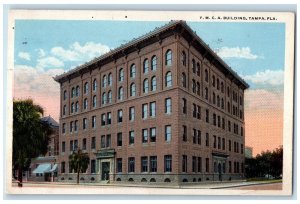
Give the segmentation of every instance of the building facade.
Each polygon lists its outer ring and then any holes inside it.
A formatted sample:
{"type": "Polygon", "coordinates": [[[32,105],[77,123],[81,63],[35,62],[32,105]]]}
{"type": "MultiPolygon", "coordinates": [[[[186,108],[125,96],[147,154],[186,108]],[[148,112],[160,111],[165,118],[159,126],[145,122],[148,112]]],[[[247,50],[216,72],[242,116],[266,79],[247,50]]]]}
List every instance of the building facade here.
{"type": "Polygon", "coordinates": [[[88,153],[90,158],[90,164],[86,173],[81,176],[81,182],[93,182],[108,181],[112,182],[159,183],[165,183],[180,184],[184,182],[199,182],[233,180],[243,178],[244,172],[244,145],[245,141],[244,120],[244,90],[249,86],[234,72],[197,36],[184,21],[171,21],[170,23],[124,45],[106,54],[55,78],[60,83],[61,99],[60,104],[61,108],[59,142],[59,181],[66,181],[71,182],[75,180],[75,176],[68,167],[68,158],[72,151],[79,148],[88,153]]]}

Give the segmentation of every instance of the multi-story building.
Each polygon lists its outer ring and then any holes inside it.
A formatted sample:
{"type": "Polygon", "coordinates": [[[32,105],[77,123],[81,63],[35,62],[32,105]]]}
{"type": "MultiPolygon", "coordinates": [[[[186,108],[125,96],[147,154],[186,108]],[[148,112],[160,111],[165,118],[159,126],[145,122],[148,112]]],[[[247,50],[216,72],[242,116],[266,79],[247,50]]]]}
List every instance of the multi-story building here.
{"type": "Polygon", "coordinates": [[[59,181],[68,181],[75,180],[75,175],[71,173],[68,164],[68,157],[74,149],[78,147],[89,154],[90,164],[86,174],[82,174],[80,182],[96,182],[107,179],[111,182],[170,182],[177,185],[183,182],[196,182],[241,179],[244,173],[244,145],[245,141],[244,122],[244,91],[249,85],[244,81],[197,36],[184,21],[171,21],[170,23],[151,32],[55,78],[60,83],[61,99],[60,104],[61,108],[60,125],[59,181]]]}

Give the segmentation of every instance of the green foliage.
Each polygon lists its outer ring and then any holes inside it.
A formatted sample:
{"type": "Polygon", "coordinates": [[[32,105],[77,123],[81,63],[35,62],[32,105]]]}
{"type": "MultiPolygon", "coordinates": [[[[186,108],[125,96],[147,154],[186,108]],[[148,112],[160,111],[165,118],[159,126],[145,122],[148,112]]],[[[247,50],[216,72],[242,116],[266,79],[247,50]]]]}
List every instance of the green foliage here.
{"type": "Polygon", "coordinates": [[[261,152],[263,153],[259,154],[254,158],[246,158],[245,161],[245,176],[248,178],[260,177],[264,177],[267,175],[277,178],[279,178],[282,173],[283,169],[283,147],[281,146],[277,148],[271,152],[272,151],[261,152]]]}
{"type": "MultiPolygon", "coordinates": [[[[46,154],[49,140],[49,136],[52,134],[52,130],[48,123],[41,121],[41,117],[44,111],[42,107],[33,103],[31,99],[25,100],[19,100],[13,102],[13,165],[14,169],[18,169],[22,173],[23,170],[28,168],[31,162],[31,159],[37,157],[37,156],[46,154]]],[[[17,179],[22,183],[22,177],[17,179]]]]}
{"type": "Polygon", "coordinates": [[[69,157],[69,164],[72,171],[74,170],[75,173],[77,173],[77,182],[79,185],[79,174],[82,173],[86,172],[87,168],[88,168],[89,162],[90,161],[89,157],[87,153],[83,153],[78,147],[78,150],[73,152],[69,157]]]}

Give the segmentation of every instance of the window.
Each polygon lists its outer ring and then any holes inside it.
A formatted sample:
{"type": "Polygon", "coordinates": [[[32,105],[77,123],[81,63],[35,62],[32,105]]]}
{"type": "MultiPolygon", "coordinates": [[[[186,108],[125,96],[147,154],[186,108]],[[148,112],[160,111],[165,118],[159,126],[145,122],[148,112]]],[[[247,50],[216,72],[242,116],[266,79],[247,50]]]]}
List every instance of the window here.
{"type": "Polygon", "coordinates": [[[150,128],[150,142],[156,142],[156,128],[154,127],[155,128],[150,128]]]}
{"type": "Polygon", "coordinates": [[[224,93],[224,85],[222,81],[221,84],[221,92],[224,93]]]}
{"type": "Polygon", "coordinates": [[[135,117],[135,108],[134,107],[130,107],[129,110],[129,119],[130,121],[134,121],[135,117]]]}
{"type": "Polygon", "coordinates": [[[91,160],[91,172],[92,174],[96,172],[96,164],[95,160],[91,160]]]}
{"type": "Polygon", "coordinates": [[[197,132],[196,129],[193,129],[193,143],[196,144],[196,136],[197,132]]]}
{"type": "Polygon", "coordinates": [[[216,104],[216,96],[214,92],[213,93],[213,104],[216,104]]]}
{"type": "Polygon", "coordinates": [[[228,131],[231,132],[231,121],[228,120],[228,131]]]}
{"type": "Polygon", "coordinates": [[[221,149],[221,139],[222,138],[218,137],[218,149],[221,149]]]}
{"type": "Polygon", "coordinates": [[[171,125],[166,125],[165,128],[165,140],[166,142],[170,142],[171,140],[172,133],[171,130],[171,125]]]}
{"type": "Polygon", "coordinates": [[[104,89],[107,85],[107,79],[106,75],[103,76],[102,86],[104,89]]]}
{"type": "Polygon", "coordinates": [[[66,125],[67,124],[63,123],[62,128],[62,133],[65,134],[66,132],[66,125]]]}
{"type": "Polygon", "coordinates": [[[62,152],[65,152],[65,142],[62,142],[62,152]]]}
{"type": "Polygon", "coordinates": [[[209,88],[205,87],[205,99],[208,100],[208,89],[209,88]]]}
{"type": "Polygon", "coordinates": [[[215,134],[213,137],[214,138],[213,143],[213,148],[216,148],[217,144],[215,143],[217,143],[215,134]]]}
{"type": "Polygon", "coordinates": [[[95,128],[96,126],[96,116],[92,116],[92,128],[95,128]]]}
{"type": "Polygon", "coordinates": [[[120,87],[118,91],[118,98],[119,100],[123,100],[123,87],[120,87]]]}
{"type": "Polygon", "coordinates": [[[88,101],[86,97],[84,100],[83,106],[84,110],[86,110],[88,105],[88,101]]]}
{"type": "Polygon", "coordinates": [[[241,130],[241,136],[245,135],[243,133],[244,131],[242,126],[240,132],[241,130]]]}
{"type": "Polygon", "coordinates": [[[122,171],[122,158],[117,158],[117,173],[121,173],[122,171]]]}
{"type": "Polygon", "coordinates": [[[129,134],[129,144],[134,144],[134,131],[130,131],[129,134]]]}
{"type": "Polygon", "coordinates": [[[76,91],[75,93],[75,88],[73,86],[71,93],[71,98],[75,97],[76,91]]]}
{"type": "Polygon", "coordinates": [[[73,121],[71,121],[70,124],[70,133],[73,132],[73,121]]]}
{"type": "Polygon", "coordinates": [[[66,115],[66,105],[64,105],[63,108],[63,115],[66,115]]]}
{"type": "Polygon", "coordinates": [[[130,96],[136,96],[136,87],[135,83],[132,83],[130,86],[130,96]]]}
{"type": "Polygon", "coordinates": [[[82,143],[82,149],[85,150],[86,150],[86,138],[83,138],[82,143]]]}
{"type": "Polygon", "coordinates": [[[119,71],[119,82],[122,82],[124,79],[124,71],[122,67],[119,71]]]}
{"type": "Polygon", "coordinates": [[[187,156],[186,155],[182,155],[182,172],[187,172],[187,156]]]}
{"type": "Polygon", "coordinates": [[[209,147],[209,133],[206,133],[206,147],[209,147]]]}
{"type": "Polygon", "coordinates": [[[184,124],[183,127],[183,132],[182,139],[185,143],[187,140],[187,128],[184,124]]]}
{"type": "Polygon", "coordinates": [[[74,149],[74,145],[73,140],[70,141],[70,144],[69,148],[70,146],[70,151],[73,151],[74,149]]]}
{"type": "Polygon", "coordinates": [[[67,98],[67,91],[65,90],[63,94],[63,99],[66,100],[67,98]]]}
{"type": "Polygon", "coordinates": [[[196,63],[194,59],[192,59],[192,69],[193,73],[196,73],[196,63]]]}
{"type": "Polygon", "coordinates": [[[241,107],[243,104],[243,98],[244,97],[240,96],[239,100],[241,107]]]}
{"type": "Polygon", "coordinates": [[[108,103],[112,103],[112,92],[110,91],[108,91],[108,103]]]}
{"type": "Polygon", "coordinates": [[[88,92],[88,83],[87,81],[84,85],[84,94],[87,94],[88,92]]]}
{"type": "Polygon", "coordinates": [[[122,132],[118,132],[120,133],[117,133],[117,146],[122,146],[122,132]]]}
{"type": "Polygon", "coordinates": [[[206,158],[206,172],[209,172],[209,158],[206,158]]]}
{"type": "Polygon", "coordinates": [[[201,131],[199,130],[197,130],[197,144],[201,145],[201,131]]]}
{"type": "Polygon", "coordinates": [[[130,78],[135,78],[136,74],[136,68],[135,64],[132,64],[130,68],[130,78]]]}
{"type": "Polygon", "coordinates": [[[157,172],[157,156],[150,156],[150,172],[157,172]]]}
{"type": "Polygon", "coordinates": [[[87,118],[83,118],[83,129],[85,130],[87,127],[87,118]]]}
{"type": "Polygon", "coordinates": [[[147,129],[143,129],[142,132],[142,143],[147,143],[148,141],[148,130],[147,129]]]}
{"type": "Polygon", "coordinates": [[[130,173],[131,172],[135,172],[135,158],[133,157],[129,157],[128,160],[128,172],[130,173]]]}
{"type": "Polygon", "coordinates": [[[196,118],[196,110],[197,112],[196,108],[196,104],[193,103],[193,117],[196,118]]]}
{"type": "Polygon", "coordinates": [[[76,97],[78,97],[80,93],[80,89],[78,85],[76,88],[76,97]]]}
{"type": "Polygon", "coordinates": [[[225,138],[222,138],[222,150],[225,150],[225,138]]]}
{"type": "Polygon", "coordinates": [[[219,78],[217,78],[217,90],[221,89],[220,88],[220,85],[219,78]]]}
{"type": "Polygon", "coordinates": [[[197,63],[197,75],[200,76],[201,68],[199,63],[197,63]]]}
{"type": "Polygon", "coordinates": [[[142,119],[146,119],[148,115],[148,104],[143,104],[142,107],[142,119]]]}
{"type": "Polygon", "coordinates": [[[224,109],[224,99],[222,97],[221,102],[221,108],[224,109]]]}
{"type": "Polygon", "coordinates": [[[121,108],[119,111],[118,109],[118,121],[116,122],[121,123],[122,121],[123,112],[121,108]]]}
{"type": "Polygon", "coordinates": [[[172,85],[172,75],[170,71],[166,73],[165,78],[165,86],[167,87],[171,87],[172,85]]]}
{"type": "Polygon", "coordinates": [[[196,172],[196,163],[197,161],[196,158],[197,160],[196,156],[192,156],[192,172],[196,172]]]}
{"type": "Polygon", "coordinates": [[[198,172],[202,172],[202,158],[200,157],[196,158],[198,159],[197,165],[198,163],[198,169],[197,167],[198,171],[198,172]]]}
{"type": "Polygon", "coordinates": [[[151,70],[153,70],[153,71],[157,69],[157,57],[154,55],[151,60],[151,70]]]}
{"type": "Polygon", "coordinates": [[[186,114],[187,112],[187,100],[184,98],[182,98],[183,104],[183,114],[186,114]]]}
{"type": "Polygon", "coordinates": [[[78,120],[75,120],[74,127],[74,131],[77,132],[78,130],[78,120]]]}
{"type": "Polygon", "coordinates": [[[166,54],[165,55],[165,65],[170,66],[172,65],[172,51],[171,50],[167,50],[166,54]]]}
{"type": "Polygon", "coordinates": [[[225,118],[222,118],[222,129],[226,130],[225,129],[225,118]]]}
{"type": "MultiPolygon", "coordinates": [[[[97,98],[95,94],[93,97],[93,107],[96,107],[97,103],[97,98]]],[[[102,99],[103,101],[103,98],[102,99]]]]}
{"type": "Polygon", "coordinates": [[[112,86],[112,75],[113,74],[109,73],[108,78],[108,86],[112,86]]]}
{"type": "Polygon", "coordinates": [[[112,120],[111,116],[112,118],[111,113],[112,112],[108,112],[107,115],[107,124],[110,125],[112,121],[110,120],[112,120]]]}
{"type": "Polygon", "coordinates": [[[182,65],[186,66],[186,54],[183,50],[181,56],[182,65]]]}
{"type": "Polygon", "coordinates": [[[219,128],[221,124],[220,117],[221,116],[217,116],[218,122],[218,126],[219,128]]]}
{"type": "Polygon", "coordinates": [[[232,149],[231,145],[232,146],[231,140],[228,140],[228,150],[231,151],[232,149]]]}
{"type": "Polygon", "coordinates": [[[105,135],[101,135],[101,148],[105,148],[105,135]]]}
{"type": "Polygon", "coordinates": [[[156,78],[154,75],[151,79],[151,91],[156,91],[157,87],[157,83],[156,78]]]}
{"type": "Polygon", "coordinates": [[[144,156],[145,157],[141,157],[141,172],[148,172],[148,157],[144,156]]]}
{"type": "Polygon", "coordinates": [[[105,126],[106,122],[106,115],[104,112],[101,116],[101,126],[105,126]]]}
{"type": "Polygon", "coordinates": [[[155,117],[156,115],[156,102],[150,102],[150,114],[149,112],[150,117],[155,117]]]}
{"type": "Polygon", "coordinates": [[[93,84],[93,91],[96,91],[97,89],[97,81],[98,80],[94,79],[93,84]]]}
{"type": "Polygon", "coordinates": [[[95,149],[96,147],[96,137],[92,137],[91,144],[91,149],[95,149]]]}
{"type": "Polygon", "coordinates": [[[205,81],[208,82],[208,72],[206,68],[205,71],[205,81]]]}
{"type": "Polygon", "coordinates": [[[78,100],[75,104],[75,112],[78,112],[79,110],[79,104],[78,100]]]}
{"type": "Polygon", "coordinates": [[[218,94],[217,97],[217,106],[220,107],[220,98],[218,94]]]}
{"type": "Polygon", "coordinates": [[[201,117],[201,107],[199,106],[197,106],[197,119],[199,119],[200,121],[201,117]]]}
{"type": "Polygon", "coordinates": [[[171,98],[166,98],[165,101],[165,113],[167,114],[171,114],[172,110],[172,105],[171,98]]]}
{"type": "Polygon", "coordinates": [[[149,69],[149,62],[147,58],[146,58],[143,63],[143,73],[146,74],[148,73],[149,69]]]}
{"type": "Polygon", "coordinates": [[[195,93],[196,93],[196,83],[194,79],[192,81],[192,92],[195,93]]]}
{"type": "Polygon", "coordinates": [[[196,91],[197,89],[197,95],[201,96],[200,95],[200,84],[201,83],[197,82],[197,86],[196,91]]]}
{"type": "Polygon", "coordinates": [[[245,153],[244,152],[244,147],[242,143],[241,145],[241,154],[245,153]]]}
{"type": "Polygon", "coordinates": [[[215,87],[215,76],[213,74],[212,79],[212,86],[215,87]]]}
{"type": "Polygon", "coordinates": [[[106,147],[109,147],[107,148],[111,147],[111,136],[109,133],[106,137],[106,147]]]}
{"type": "Polygon", "coordinates": [[[216,115],[217,114],[213,113],[213,124],[215,127],[217,123],[216,122],[216,115]]]}
{"type": "Polygon", "coordinates": [[[75,111],[75,104],[73,102],[71,105],[71,113],[74,113],[75,111]]]}
{"type": "Polygon", "coordinates": [[[105,91],[102,95],[102,105],[105,105],[107,100],[105,91]]]}
{"type": "Polygon", "coordinates": [[[164,158],[164,171],[167,172],[172,172],[172,155],[165,155],[164,158]]]}
{"type": "Polygon", "coordinates": [[[181,77],[182,85],[185,89],[186,87],[186,74],[184,73],[182,73],[182,79],[181,77]]]}
{"type": "Polygon", "coordinates": [[[61,162],[61,173],[65,173],[65,162],[61,162]]]}
{"type": "Polygon", "coordinates": [[[149,89],[149,84],[148,79],[145,79],[143,82],[143,93],[148,93],[149,89]]]}

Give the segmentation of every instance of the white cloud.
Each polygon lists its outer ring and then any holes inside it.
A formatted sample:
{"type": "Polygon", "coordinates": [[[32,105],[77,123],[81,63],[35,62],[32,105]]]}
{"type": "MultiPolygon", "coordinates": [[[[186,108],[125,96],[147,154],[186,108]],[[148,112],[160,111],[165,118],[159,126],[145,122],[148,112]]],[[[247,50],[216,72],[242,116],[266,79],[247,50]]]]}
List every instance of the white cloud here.
{"type": "Polygon", "coordinates": [[[30,54],[26,52],[19,52],[18,55],[18,57],[25,60],[30,61],[30,54]]]}
{"type": "Polygon", "coordinates": [[[278,85],[282,85],[284,82],[284,71],[282,70],[269,70],[269,69],[264,71],[258,72],[252,75],[249,75],[243,76],[244,79],[250,81],[255,84],[260,85],[271,85],[275,86],[278,85]]]}
{"type": "Polygon", "coordinates": [[[38,49],[38,54],[39,58],[45,57],[46,55],[45,51],[42,49],[38,49]]]}
{"type": "Polygon", "coordinates": [[[216,51],[218,55],[222,58],[243,58],[253,60],[258,58],[259,56],[256,55],[251,53],[251,49],[248,47],[241,47],[243,48],[237,47],[231,47],[233,48],[227,47],[221,47],[216,51]]]}
{"type": "Polygon", "coordinates": [[[51,54],[52,54],[57,57],[64,61],[88,61],[105,53],[109,51],[111,49],[106,45],[104,45],[100,43],[88,42],[81,46],[79,42],[75,42],[71,45],[70,45],[69,49],[65,49],[61,47],[53,47],[51,50],[51,54]]]}
{"type": "Polygon", "coordinates": [[[43,57],[45,58],[41,58],[37,60],[37,68],[42,69],[46,67],[54,68],[63,67],[64,65],[64,63],[60,60],[54,57],[43,57]]]}

